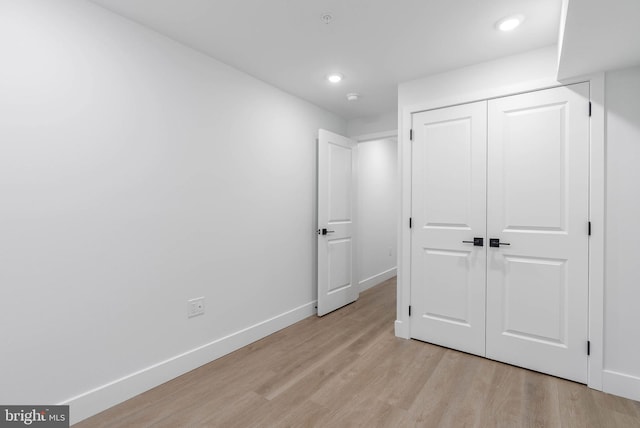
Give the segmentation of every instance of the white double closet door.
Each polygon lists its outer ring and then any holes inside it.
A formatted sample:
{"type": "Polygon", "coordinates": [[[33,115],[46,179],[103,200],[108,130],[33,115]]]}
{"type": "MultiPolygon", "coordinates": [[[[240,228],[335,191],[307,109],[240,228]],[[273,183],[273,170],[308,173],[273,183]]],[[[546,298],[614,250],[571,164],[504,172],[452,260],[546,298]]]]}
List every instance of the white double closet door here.
{"type": "Polygon", "coordinates": [[[585,383],[587,378],[589,149],[589,85],[584,83],[412,114],[412,173],[411,294],[412,314],[410,324],[411,337],[561,377],[585,383]]]}

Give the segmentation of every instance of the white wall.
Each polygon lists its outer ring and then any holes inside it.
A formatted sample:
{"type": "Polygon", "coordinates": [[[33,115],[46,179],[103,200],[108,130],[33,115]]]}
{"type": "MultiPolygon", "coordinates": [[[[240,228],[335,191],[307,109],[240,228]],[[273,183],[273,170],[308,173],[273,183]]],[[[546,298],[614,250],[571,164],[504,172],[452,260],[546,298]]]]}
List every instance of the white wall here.
{"type": "Polygon", "coordinates": [[[350,137],[360,137],[360,136],[373,134],[397,130],[398,126],[397,115],[397,111],[395,110],[381,115],[359,118],[349,120],[347,124],[347,135],[350,137]]]}
{"type": "Polygon", "coordinates": [[[397,182],[397,143],[395,139],[383,139],[358,144],[358,236],[359,278],[361,291],[376,285],[394,276],[396,272],[397,244],[398,192],[397,182]]]}
{"type": "Polygon", "coordinates": [[[606,122],[607,126],[606,171],[606,229],[605,252],[605,275],[604,386],[606,390],[640,400],[640,313],[638,309],[640,302],[640,251],[638,225],[640,218],[640,194],[637,187],[640,181],[640,67],[606,73],[606,122]]]}
{"type": "Polygon", "coordinates": [[[0,355],[0,403],[11,404],[72,402],[72,420],[78,420],[312,313],[315,291],[315,139],[319,127],[346,134],[346,121],[87,2],[78,0],[1,0],[0,5],[0,260],[2,351],[0,355]],[[190,319],[186,317],[187,298],[206,297],[206,315],[190,319]]]}
{"type": "Polygon", "coordinates": [[[492,61],[482,63],[406,82],[400,84],[398,90],[398,104],[400,108],[422,104],[426,102],[435,104],[468,102],[469,99],[478,100],[499,96],[507,93],[520,91],[529,87],[544,86],[556,83],[557,46],[551,46],[544,48],[492,61]]]}

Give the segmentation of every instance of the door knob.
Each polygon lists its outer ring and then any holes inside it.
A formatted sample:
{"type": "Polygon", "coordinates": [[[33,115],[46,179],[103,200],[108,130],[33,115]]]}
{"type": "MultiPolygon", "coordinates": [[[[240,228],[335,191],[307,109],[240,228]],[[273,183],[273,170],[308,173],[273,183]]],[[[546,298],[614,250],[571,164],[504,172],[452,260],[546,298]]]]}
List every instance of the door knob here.
{"type": "Polygon", "coordinates": [[[464,243],[469,243],[475,245],[473,246],[477,246],[482,247],[484,244],[483,240],[484,241],[482,237],[475,237],[474,236],[473,241],[461,241],[464,243]]]}
{"type": "Polygon", "coordinates": [[[321,233],[322,235],[326,235],[330,233],[334,233],[336,231],[332,230],[327,230],[326,228],[322,228],[324,229],[321,229],[321,233]]]}
{"type": "Polygon", "coordinates": [[[497,248],[501,246],[502,245],[506,245],[506,246],[510,245],[510,243],[500,242],[501,241],[497,238],[490,238],[490,247],[494,247],[497,248]]]}

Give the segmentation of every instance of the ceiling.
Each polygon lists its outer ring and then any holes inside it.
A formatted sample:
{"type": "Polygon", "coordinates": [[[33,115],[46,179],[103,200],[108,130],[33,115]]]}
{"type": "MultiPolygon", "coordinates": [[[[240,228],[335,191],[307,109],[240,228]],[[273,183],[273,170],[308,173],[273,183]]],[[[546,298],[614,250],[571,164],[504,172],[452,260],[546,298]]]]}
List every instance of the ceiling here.
{"type": "Polygon", "coordinates": [[[564,24],[558,73],[559,79],[574,77],[604,70],[612,70],[640,64],[640,33],[638,21],[640,17],[640,0],[572,0],[567,2],[566,18],[564,24]]]}
{"type": "Polygon", "coordinates": [[[346,119],[374,116],[391,112],[397,109],[397,83],[557,43],[562,0],[268,0],[90,0],[95,3],[153,29],[281,89],[309,101],[346,119]],[[522,14],[526,19],[519,28],[510,33],[498,32],[494,26],[499,19],[512,14],[522,14]],[[330,84],[324,77],[333,70],[342,73],[345,79],[338,84],[330,84]],[[357,92],[362,96],[355,102],[346,101],[346,93],[357,92]],[[334,18],[326,25],[321,17],[329,12],[334,18]]]}

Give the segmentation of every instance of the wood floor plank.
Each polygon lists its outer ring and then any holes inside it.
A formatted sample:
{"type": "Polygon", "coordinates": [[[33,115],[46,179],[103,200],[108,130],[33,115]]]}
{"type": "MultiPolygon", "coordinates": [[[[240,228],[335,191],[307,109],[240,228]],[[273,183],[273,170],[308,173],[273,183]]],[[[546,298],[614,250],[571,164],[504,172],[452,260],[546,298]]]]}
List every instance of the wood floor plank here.
{"type": "Polygon", "coordinates": [[[485,400],[485,409],[481,416],[479,426],[485,427],[508,428],[522,426],[522,409],[524,405],[523,385],[526,371],[515,367],[490,361],[491,364],[496,364],[490,387],[485,400]]]}
{"type": "MultiPolygon", "coordinates": [[[[345,349],[331,358],[325,359],[322,364],[318,366],[274,398],[269,400],[272,404],[268,412],[266,411],[261,412],[260,419],[263,426],[274,426],[282,424],[289,419],[290,412],[296,412],[298,408],[304,407],[307,402],[312,402],[308,398],[312,393],[337,376],[338,376],[351,364],[357,359],[357,355],[345,349]]],[[[326,409],[325,407],[314,403],[314,407],[326,409]]]]}
{"type": "Polygon", "coordinates": [[[640,403],[589,389],[586,386],[426,343],[396,338],[393,333],[395,314],[395,278],[361,294],[360,299],[346,307],[320,318],[313,316],[77,424],[78,428],[199,427],[438,427],[517,428],[521,427],[614,428],[640,427],[640,403]]]}
{"type": "Polygon", "coordinates": [[[412,341],[406,341],[402,344],[409,351],[406,359],[407,363],[397,365],[400,371],[395,382],[387,387],[380,396],[381,400],[386,402],[391,405],[407,411],[415,400],[419,392],[432,374],[435,368],[445,353],[447,349],[429,344],[412,341]]]}
{"type": "Polygon", "coordinates": [[[630,400],[625,400],[613,395],[604,393],[598,393],[599,398],[599,404],[607,411],[612,411],[618,414],[627,415],[633,418],[640,418],[640,409],[638,406],[638,402],[630,400]]]}
{"type": "Polygon", "coordinates": [[[496,368],[496,364],[486,364],[485,360],[475,356],[464,354],[463,357],[466,361],[464,364],[464,373],[459,374],[460,381],[452,392],[452,396],[448,407],[442,416],[440,423],[441,426],[463,427],[480,427],[479,421],[482,414],[486,407],[486,401],[493,374],[496,368]]]}
{"type": "Polygon", "coordinates": [[[365,387],[368,392],[383,382],[389,358],[391,358],[396,350],[401,346],[397,339],[388,336],[383,338],[366,354],[361,356],[355,363],[346,368],[340,376],[333,379],[311,395],[310,399],[329,408],[333,408],[341,405],[347,397],[351,398],[361,393],[365,387]]]}
{"type": "Polygon", "coordinates": [[[573,428],[589,427],[598,428],[607,428],[606,421],[602,420],[596,401],[590,390],[579,384],[573,382],[562,380],[558,380],[557,384],[558,398],[560,404],[560,419],[562,427],[573,428]]]}
{"type": "Polygon", "coordinates": [[[201,420],[196,424],[181,424],[173,425],[174,427],[179,426],[227,427],[240,428],[256,426],[261,426],[262,414],[270,412],[274,404],[260,395],[250,391],[237,400],[228,403],[220,409],[212,408],[207,418],[201,420]]]}
{"type": "Polygon", "coordinates": [[[524,384],[523,411],[523,426],[543,427],[560,426],[560,416],[558,404],[557,382],[555,378],[535,372],[530,371],[526,371],[524,384]]]}
{"type": "Polygon", "coordinates": [[[328,427],[370,427],[374,426],[387,427],[396,427],[405,425],[407,421],[407,416],[406,411],[392,407],[367,394],[360,394],[345,401],[334,407],[317,421],[317,426],[328,427]]]}
{"type": "Polygon", "coordinates": [[[280,421],[277,422],[270,426],[274,428],[287,428],[314,427],[319,426],[319,420],[328,413],[329,410],[309,400],[305,400],[302,405],[288,411],[283,416],[280,421]]]}
{"type": "Polygon", "coordinates": [[[426,382],[409,410],[415,421],[417,426],[434,427],[444,426],[441,421],[451,406],[456,410],[458,406],[456,402],[458,398],[456,392],[464,389],[472,374],[465,369],[470,360],[468,356],[458,351],[447,350],[435,368],[433,374],[426,382]]]}

